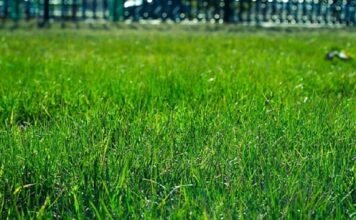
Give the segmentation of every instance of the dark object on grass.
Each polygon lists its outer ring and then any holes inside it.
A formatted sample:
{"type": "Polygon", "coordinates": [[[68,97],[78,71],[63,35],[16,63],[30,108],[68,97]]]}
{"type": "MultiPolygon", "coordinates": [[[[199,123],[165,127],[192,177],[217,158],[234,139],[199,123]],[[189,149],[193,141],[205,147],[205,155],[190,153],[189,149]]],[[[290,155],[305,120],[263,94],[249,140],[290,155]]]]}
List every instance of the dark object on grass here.
{"type": "Polygon", "coordinates": [[[344,61],[348,61],[352,59],[350,55],[349,55],[345,52],[341,50],[334,49],[327,53],[326,57],[324,57],[328,60],[333,60],[335,57],[339,59],[344,61]]]}

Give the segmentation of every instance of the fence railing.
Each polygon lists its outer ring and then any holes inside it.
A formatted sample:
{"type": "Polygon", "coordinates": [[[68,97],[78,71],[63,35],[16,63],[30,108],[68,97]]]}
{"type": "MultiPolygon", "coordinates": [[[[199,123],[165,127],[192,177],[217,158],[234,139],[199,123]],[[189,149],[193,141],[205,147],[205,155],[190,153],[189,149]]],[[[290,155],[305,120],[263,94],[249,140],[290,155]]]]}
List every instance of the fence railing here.
{"type": "Polygon", "coordinates": [[[122,21],[129,20],[133,21],[152,20],[182,22],[236,23],[249,24],[255,25],[267,23],[272,24],[297,24],[308,25],[312,24],[323,25],[341,25],[356,26],[356,0],[0,0],[0,19],[4,22],[10,20],[16,21],[37,19],[40,23],[47,23],[53,21],[68,22],[66,21],[97,20],[122,21]]]}

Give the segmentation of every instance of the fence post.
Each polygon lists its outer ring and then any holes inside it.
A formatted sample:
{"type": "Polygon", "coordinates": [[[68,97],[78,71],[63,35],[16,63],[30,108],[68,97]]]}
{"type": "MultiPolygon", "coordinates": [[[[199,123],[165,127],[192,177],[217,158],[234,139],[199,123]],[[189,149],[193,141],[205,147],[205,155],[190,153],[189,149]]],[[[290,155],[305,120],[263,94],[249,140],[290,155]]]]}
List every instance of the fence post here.
{"type": "Polygon", "coordinates": [[[14,0],[12,7],[13,13],[12,13],[13,15],[12,16],[14,21],[17,22],[20,20],[20,1],[18,0],[14,0]]]}
{"type": "Polygon", "coordinates": [[[60,4],[61,18],[60,16],[61,20],[60,18],[61,22],[61,27],[63,28],[65,27],[65,23],[67,18],[67,7],[66,2],[65,0],[61,0],[60,4]]]}
{"type": "Polygon", "coordinates": [[[92,3],[92,10],[93,16],[92,17],[93,19],[97,19],[97,0],[93,0],[92,3]]]}
{"type": "Polygon", "coordinates": [[[77,20],[77,9],[78,5],[76,4],[78,4],[77,0],[73,0],[72,3],[72,19],[75,23],[77,20]]]}
{"type": "Polygon", "coordinates": [[[31,1],[26,1],[25,6],[25,13],[26,19],[27,21],[31,19],[31,8],[32,4],[31,6],[31,1]]]}
{"type": "Polygon", "coordinates": [[[8,0],[4,0],[3,5],[3,11],[4,9],[3,13],[5,21],[7,18],[8,20],[8,9],[9,5],[8,4],[8,0]]]}
{"type": "Polygon", "coordinates": [[[118,21],[118,13],[117,9],[118,5],[118,0],[113,0],[112,12],[113,14],[113,21],[118,21]]]}
{"type": "Polygon", "coordinates": [[[224,17],[223,19],[225,23],[229,23],[231,22],[231,18],[233,13],[232,7],[231,0],[224,0],[224,17]]]}
{"type": "Polygon", "coordinates": [[[45,24],[49,22],[49,0],[44,0],[43,15],[43,23],[45,24]]]}
{"type": "Polygon", "coordinates": [[[119,21],[120,18],[123,14],[123,9],[124,1],[122,0],[112,0],[112,4],[110,8],[111,8],[112,20],[115,21],[119,21]]]}
{"type": "Polygon", "coordinates": [[[86,17],[87,3],[87,1],[86,0],[82,0],[82,7],[81,5],[82,11],[82,19],[84,19],[85,21],[86,17]]]}
{"type": "Polygon", "coordinates": [[[102,4],[103,10],[102,9],[103,12],[103,19],[107,19],[107,15],[108,5],[108,0],[103,0],[103,6],[102,4]]]}

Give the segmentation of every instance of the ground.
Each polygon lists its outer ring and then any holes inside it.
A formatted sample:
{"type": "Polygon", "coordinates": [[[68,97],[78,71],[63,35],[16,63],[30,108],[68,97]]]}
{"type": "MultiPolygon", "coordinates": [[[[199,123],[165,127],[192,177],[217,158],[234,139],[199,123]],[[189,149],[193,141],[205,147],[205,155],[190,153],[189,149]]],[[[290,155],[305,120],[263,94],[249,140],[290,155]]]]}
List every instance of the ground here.
{"type": "Polygon", "coordinates": [[[278,30],[196,30],[192,27],[175,30],[162,30],[158,27],[153,30],[132,29],[106,30],[0,30],[0,218],[129,219],[154,219],[158,218],[181,219],[247,219],[266,218],[309,219],[345,219],[355,217],[355,89],[356,65],[355,60],[349,62],[324,60],[324,55],[336,46],[356,56],[356,32],[341,30],[288,31],[278,30]]]}

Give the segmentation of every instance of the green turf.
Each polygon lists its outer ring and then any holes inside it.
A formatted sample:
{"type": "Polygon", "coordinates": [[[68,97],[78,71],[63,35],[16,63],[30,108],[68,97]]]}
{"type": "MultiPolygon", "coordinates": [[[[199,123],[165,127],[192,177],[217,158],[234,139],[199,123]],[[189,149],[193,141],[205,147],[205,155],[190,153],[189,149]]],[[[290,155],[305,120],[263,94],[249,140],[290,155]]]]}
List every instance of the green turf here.
{"type": "Polygon", "coordinates": [[[326,61],[323,56],[331,48],[337,46],[356,56],[356,33],[330,31],[285,33],[274,31],[251,32],[163,31],[141,30],[101,31],[50,30],[46,31],[0,31],[0,218],[119,219],[155,219],[159,218],[180,219],[275,219],[279,218],[294,219],[355,218],[355,145],[355,108],[356,62],[326,61]]]}

